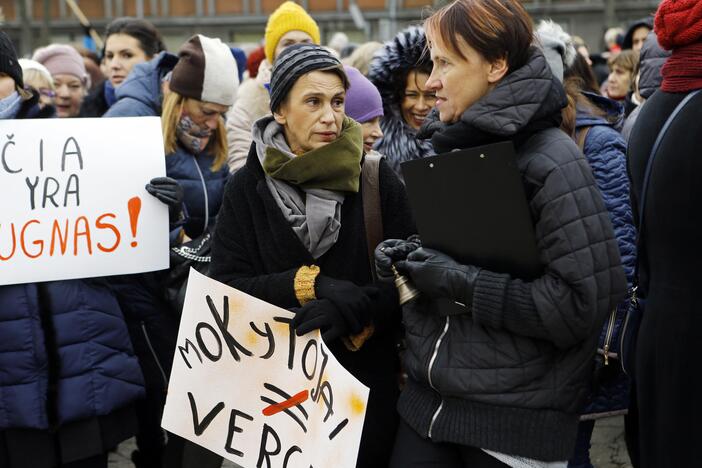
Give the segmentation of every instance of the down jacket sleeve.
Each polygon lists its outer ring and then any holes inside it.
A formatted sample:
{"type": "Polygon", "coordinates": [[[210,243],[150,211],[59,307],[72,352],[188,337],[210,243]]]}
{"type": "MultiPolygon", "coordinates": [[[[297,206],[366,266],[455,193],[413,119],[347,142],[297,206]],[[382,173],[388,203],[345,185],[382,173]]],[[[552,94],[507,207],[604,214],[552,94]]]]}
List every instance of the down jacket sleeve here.
{"type": "Polygon", "coordinates": [[[231,174],[245,165],[252,142],[252,125],[257,120],[270,112],[268,108],[270,100],[267,90],[256,79],[250,79],[241,84],[237,96],[237,100],[227,115],[226,128],[227,132],[228,154],[227,162],[231,174]]]}
{"type": "Polygon", "coordinates": [[[544,132],[545,136],[533,138],[522,148],[519,163],[525,182],[536,233],[537,245],[544,270],[542,276],[531,281],[516,279],[507,274],[482,270],[476,282],[472,313],[476,322],[489,327],[506,329],[516,334],[549,341],[560,348],[568,348],[598,332],[606,315],[623,297],[626,291],[626,281],[610,219],[588,163],[576,146],[564,133],[555,130],[544,132]]]}

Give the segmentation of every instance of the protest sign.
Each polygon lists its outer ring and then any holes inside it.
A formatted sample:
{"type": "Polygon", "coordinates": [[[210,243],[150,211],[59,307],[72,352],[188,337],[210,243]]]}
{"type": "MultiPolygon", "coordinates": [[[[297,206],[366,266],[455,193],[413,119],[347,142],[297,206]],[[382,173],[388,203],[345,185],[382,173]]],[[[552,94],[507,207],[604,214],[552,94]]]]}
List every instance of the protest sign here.
{"type": "Polygon", "coordinates": [[[159,117],[141,117],[137,118],[92,119],[0,120],[0,259],[0,285],[132,273],[168,268],[168,211],[166,206],[145,191],[145,186],[151,178],[165,175],[165,159],[159,117]]]}
{"type": "Polygon", "coordinates": [[[369,390],[340,365],[321,339],[318,330],[298,338],[290,325],[293,314],[210,279],[191,268],[162,424],[165,429],[205,447],[245,468],[355,468],[369,390]]]}

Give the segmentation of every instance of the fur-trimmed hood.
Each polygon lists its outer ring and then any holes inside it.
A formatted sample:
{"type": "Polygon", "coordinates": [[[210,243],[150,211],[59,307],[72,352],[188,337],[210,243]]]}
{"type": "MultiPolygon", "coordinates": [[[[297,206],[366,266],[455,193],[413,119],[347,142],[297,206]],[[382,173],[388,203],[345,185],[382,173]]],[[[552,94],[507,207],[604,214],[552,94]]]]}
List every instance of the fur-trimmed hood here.
{"type": "Polygon", "coordinates": [[[397,34],[395,38],[385,44],[376,54],[370,64],[368,78],[379,89],[383,102],[384,116],[381,122],[381,129],[385,135],[375,144],[375,149],[386,157],[390,165],[401,178],[400,163],[406,161],[426,157],[434,154],[430,141],[424,141],[416,139],[416,131],[404,122],[401,113],[397,90],[404,89],[406,76],[409,70],[416,68],[419,63],[431,63],[426,48],[426,40],[424,30],[420,27],[412,26],[397,34]]]}

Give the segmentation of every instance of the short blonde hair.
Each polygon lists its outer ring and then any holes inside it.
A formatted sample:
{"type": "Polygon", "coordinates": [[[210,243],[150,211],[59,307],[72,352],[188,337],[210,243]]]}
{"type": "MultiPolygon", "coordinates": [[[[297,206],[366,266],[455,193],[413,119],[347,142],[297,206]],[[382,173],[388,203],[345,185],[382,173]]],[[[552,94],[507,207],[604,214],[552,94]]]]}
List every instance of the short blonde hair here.
{"type": "MultiPolygon", "coordinates": [[[[176,152],[177,140],[176,127],[181,116],[184,104],[190,99],[183,96],[173,91],[168,91],[165,96],[163,101],[162,122],[162,128],[164,144],[164,149],[167,156],[176,152]]],[[[226,129],[223,119],[220,117],[213,136],[208,144],[214,157],[213,163],[211,167],[212,171],[219,171],[227,158],[227,148],[226,129]]]]}
{"type": "Polygon", "coordinates": [[[383,47],[383,44],[379,42],[367,42],[358,47],[350,56],[342,60],[342,64],[351,66],[359,70],[364,76],[368,76],[369,66],[376,52],[383,47]]]}
{"type": "Polygon", "coordinates": [[[48,88],[55,91],[55,87],[54,83],[52,79],[47,79],[47,76],[39,70],[30,68],[30,69],[23,70],[23,78],[24,84],[38,90],[42,88],[48,88]]]}

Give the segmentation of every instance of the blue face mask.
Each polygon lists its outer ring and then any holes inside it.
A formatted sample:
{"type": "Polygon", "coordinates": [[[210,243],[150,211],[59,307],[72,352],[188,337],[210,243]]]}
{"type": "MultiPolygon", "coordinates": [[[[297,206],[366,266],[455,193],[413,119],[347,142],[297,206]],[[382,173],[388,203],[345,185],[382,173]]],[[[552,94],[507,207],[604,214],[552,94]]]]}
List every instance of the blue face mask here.
{"type": "Polygon", "coordinates": [[[4,120],[7,119],[14,119],[16,115],[20,108],[22,102],[21,97],[17,91],[15,91],[7,97],[0,99],[0,119],[4,120]]]}

